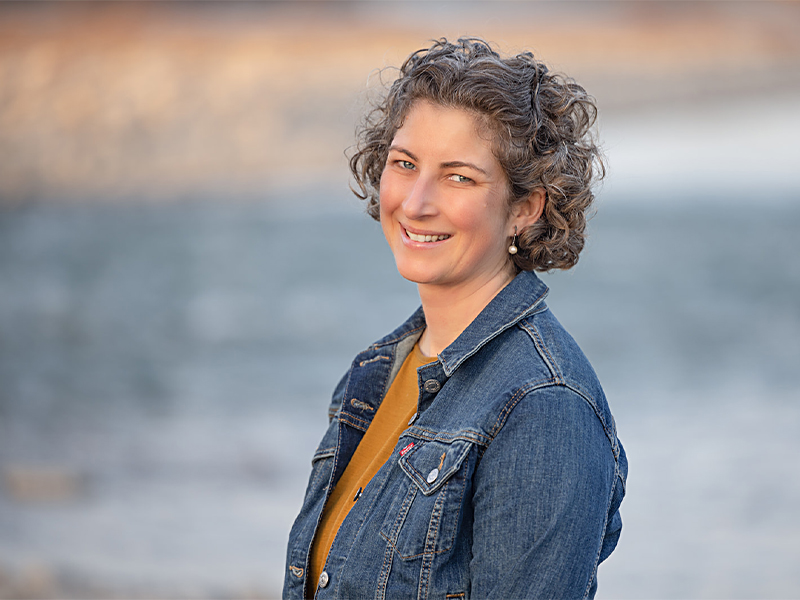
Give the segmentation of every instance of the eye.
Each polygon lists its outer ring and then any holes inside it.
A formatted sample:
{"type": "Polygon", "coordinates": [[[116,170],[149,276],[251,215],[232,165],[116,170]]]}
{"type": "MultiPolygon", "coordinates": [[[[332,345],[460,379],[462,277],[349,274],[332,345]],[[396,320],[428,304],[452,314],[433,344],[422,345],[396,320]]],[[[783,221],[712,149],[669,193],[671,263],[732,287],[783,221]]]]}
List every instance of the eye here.
{"type": "Polygon", "coordinates": [[[449,176],[449,179],[455,182],[460,183],[471,183],[474,181],[473,180],[465,176],[458,174],[453,174],[449,176]]]}
{"type": "Polygon", "coordinates": [[[411,170],[415,169],[415,165],[411,162],[406,160],[399,160],[395,162],[403,169],[411,170]]]}

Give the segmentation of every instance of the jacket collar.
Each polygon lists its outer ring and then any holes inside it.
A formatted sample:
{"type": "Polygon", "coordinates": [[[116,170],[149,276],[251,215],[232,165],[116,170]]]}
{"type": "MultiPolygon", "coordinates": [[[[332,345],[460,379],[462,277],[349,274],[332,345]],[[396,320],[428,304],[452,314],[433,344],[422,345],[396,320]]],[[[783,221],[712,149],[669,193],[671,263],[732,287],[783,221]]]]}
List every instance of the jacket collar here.
{"type": "MultiPolygon", "coordinates": [[[[446,375],[450,377],[461,364],[465,360],[474,354],[484,345],[507,329],[513,326],[541,305],[548,292],[548,288],[535,273],[528,271],[521,271],[506,287],[501,290],[455,341],[442,351],[438,356],[446,375]]],[[[426,323],[422,307],[419,307],[409,319],[389,335],[375,343],[373,348],[396,343],[411,334],[417,334],[426,323]]]]}

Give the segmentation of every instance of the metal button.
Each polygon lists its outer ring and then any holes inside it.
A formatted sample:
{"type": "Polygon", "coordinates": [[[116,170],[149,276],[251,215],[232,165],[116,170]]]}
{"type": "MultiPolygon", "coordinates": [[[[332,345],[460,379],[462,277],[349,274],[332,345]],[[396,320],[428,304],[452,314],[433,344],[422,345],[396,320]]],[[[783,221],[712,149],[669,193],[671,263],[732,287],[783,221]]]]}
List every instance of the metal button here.
{"type": "Polygon", "coordinates": [[[439,468],[435,468],[428,474],[427,478],[427,482],[430,484],[434,482],[435,482],[438,477],[439,473],[439,468]]]}
{"type": "Polygon", "coordinates": [[[329,581],[329,577],[326,571],[323,571],[320,576],[319,581],[319,587],[324,588],[328,585],[329,581]]]}
{"type": "Polygon", "coordinates": [[[409,420],[408,423],[409,427],[411,425],[417,420],[418,414],[416,411],[409,420]]]}
{"type": "Polygon", "coordinates": [[[424,387],[425,391],[432,394],[438,392],[441,388],[441,384],[435,379],[429,379],[424,382],[424,387]]]}

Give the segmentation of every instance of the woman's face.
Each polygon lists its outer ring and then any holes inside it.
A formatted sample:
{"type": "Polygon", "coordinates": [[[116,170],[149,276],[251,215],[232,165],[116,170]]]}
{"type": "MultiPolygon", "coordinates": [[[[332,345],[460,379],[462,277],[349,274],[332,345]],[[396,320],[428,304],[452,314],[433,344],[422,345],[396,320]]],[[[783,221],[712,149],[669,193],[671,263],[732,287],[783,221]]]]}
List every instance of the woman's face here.
{"type": "Polygon", "coordinates": [[[413,105],[391,144],[380,184],[380,219],[385,236],[393,252],[399,272],[404,277],[419,284],[470,289],[502,279],[503,285],[513,277],[514,270],[507,250],[513,230],[512,216],[507,208],[508,186],[504,171],[492,152],[490,141],[479,135],[476,119],[471,113],[419,100],[413,105]]]}

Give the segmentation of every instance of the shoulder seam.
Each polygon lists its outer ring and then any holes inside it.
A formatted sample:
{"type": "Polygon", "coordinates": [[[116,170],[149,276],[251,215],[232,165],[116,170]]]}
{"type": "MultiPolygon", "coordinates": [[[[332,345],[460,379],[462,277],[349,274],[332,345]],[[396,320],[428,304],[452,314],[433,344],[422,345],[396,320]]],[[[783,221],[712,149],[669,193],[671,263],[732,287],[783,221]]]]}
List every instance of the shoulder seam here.
{"type": "Polygon", "coordinates": [[[545,343],[537,328],[530,322],[526,319],[519,322],[519,326],[527,332],[533,341],[538,353],[547,366],[553,378],[554,383],[559,384],[565,384],[563,375],[557,366],[556,362],[545,343]]]}
{"type": "Polygon", "coordinates": [[[530,383],[518,389],[511,398],[503,407],[489,433],[492,440],[498,435],[510,414],[519,402],[534,391],[548,387],[560,387],[569,390],[588,404],[599,421],[608,440],[616,463],[619,458],[619,444],[614,433],[609,427],[595,403],[590,396],[578,387],[553,378],[549,380],[544,380],[530,383]]]}

